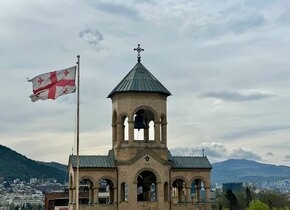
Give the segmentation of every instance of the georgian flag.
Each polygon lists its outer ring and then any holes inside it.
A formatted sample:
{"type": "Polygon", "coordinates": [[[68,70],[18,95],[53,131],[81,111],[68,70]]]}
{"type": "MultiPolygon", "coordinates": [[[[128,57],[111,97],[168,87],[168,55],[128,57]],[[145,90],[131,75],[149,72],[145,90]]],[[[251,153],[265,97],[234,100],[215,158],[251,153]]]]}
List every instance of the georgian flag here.
{"type": "Polygon", "coordinates": [[[33,93],[35,94],[30,95],[31,101],[34,102],[40,99],[44,100],[49,99],[55,99],[60,96],[66,94],[72,93],[75,92],[76,88],[75,84],[76,66],[74,66],[69,68],[57,71],[47,73],[43,74],[37,76],[27,81],[32,82],[33,86],[33,93]]]}

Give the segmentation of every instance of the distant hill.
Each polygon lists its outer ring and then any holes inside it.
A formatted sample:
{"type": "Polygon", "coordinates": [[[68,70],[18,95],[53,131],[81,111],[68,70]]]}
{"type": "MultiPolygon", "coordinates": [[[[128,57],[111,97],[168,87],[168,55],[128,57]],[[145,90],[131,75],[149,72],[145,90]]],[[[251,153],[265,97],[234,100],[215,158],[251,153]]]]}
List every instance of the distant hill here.
{"type": "Polygon", "coordinates": [[[232,182],[251,182],[260,183],[266,181],[274,181],[288,178],[290,180],[290,167],[284,166],[279,166],[268,164],[264,164],[253,161],[242,159],[241,160],[237,159],[230,159],[225,161],[212,164],[213,167],[211,177],[211,183],[219,183],[219,184],[223,183],[232,182]]]}
{"type": "Polygon", "coordinates": [[[44,163],[32,160],[14,151],[7,147],[0,145],[0,177],[3,177],[8,180],[16,179],[27,180],[34,177],[37,178],[55,178],[59,182],[63,182],[66,178],[66,172],[60,169],[62,164],[50,163],[44,163]]]}
{"type": "Polygon", "coordinates": [[[67,172],[68,170],[68,166],[66,165],[55,162],[38,162],[47,166],[49,166],[55,168],[62,171],[67,172]]]}

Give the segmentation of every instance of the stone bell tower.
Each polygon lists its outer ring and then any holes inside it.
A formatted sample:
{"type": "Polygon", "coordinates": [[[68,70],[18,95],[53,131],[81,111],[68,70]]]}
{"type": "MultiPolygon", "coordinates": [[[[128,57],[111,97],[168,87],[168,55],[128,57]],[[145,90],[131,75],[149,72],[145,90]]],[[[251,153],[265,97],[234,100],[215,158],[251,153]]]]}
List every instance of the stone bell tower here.
{"type": "Polygon", "coordinates": [[[138,47],[134,49],[138,54],[137,59],[137,63],[133,68],[121,81],[108,96],[112,101],[112,143],[116,158],[119,161],[128,161],[147,148],[159,154],[164,160],[168,160],[167,137],[167,97],[172,95],[146,68],[141,62],[141,58],[140,54],[143,50],[138,43],[138,47]]]}

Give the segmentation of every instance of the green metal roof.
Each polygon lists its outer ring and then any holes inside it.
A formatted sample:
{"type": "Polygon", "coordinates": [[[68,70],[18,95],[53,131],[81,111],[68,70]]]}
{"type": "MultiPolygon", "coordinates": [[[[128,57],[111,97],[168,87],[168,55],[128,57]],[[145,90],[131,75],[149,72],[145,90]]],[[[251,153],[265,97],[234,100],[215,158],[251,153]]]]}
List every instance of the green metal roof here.
{"type": "Polygon", "coordinates": [[[212,167],[210,163],[207,158],[208,157],[203,156],[199,157],[200,156],[173,156],[172,158],[173,164],[173,168],[176,169],[195,169],[193,168],[202,169],[211,169],[212,167]]]}
{"type": "MultiPolygon", "coordinates": [[[[105,156],[101,156],[97,155],[93,156],[83,155],[79,156],[80,164],[80,168],[115,168],[114,160],[115,160],[114,154],[113,154],[111,150],[109,151],[109,155],[105,156]]],[[[73,167],[76,167],[77,164],[76,163],[77,156],[75,155],[70,155],[69,162],[71,162],[73,167]]]]}
{"type": "Polygon", "coordinates": [[[126,92],[155,92],[163,94],[167,96],[172,95],[147,69],[143,66],[141,62],[138,62],[133,68],[121,81],[113,90],[108,96],[108,98],[111,98],[115,93],[126,92]]]}

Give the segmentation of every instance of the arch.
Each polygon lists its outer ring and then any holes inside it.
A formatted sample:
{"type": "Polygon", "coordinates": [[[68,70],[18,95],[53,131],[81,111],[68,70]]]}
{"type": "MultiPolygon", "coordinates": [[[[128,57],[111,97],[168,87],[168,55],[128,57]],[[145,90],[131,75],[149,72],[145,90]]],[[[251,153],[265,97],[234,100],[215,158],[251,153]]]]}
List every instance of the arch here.
{"type": "Polygon", "coordinates": [[[94,193],[94,189],[93,191],[94,185],[94,183],[92,177],[88,176],[83,176],[80,178],[79,189],[79,193],[82,194],[82,198],[79,200],[80,204],[89,204],[93,203],[94,193]]]}
{"type": "Polygon", "coordinates": [[[152,168],[146,168],[148,167],[144,168],[143,168],[138,171],[135,175],[134,179],[134,183],[137,183],[137,179],[139,174],[145,171],[149,171],[153,172],[157,179],[156,181],[157,183],[161,183],[161,178],[159,174],[156,170],[152,168]]]}
{"type": "Polygon", "coordinates": [[[196,203],[202,203],[206,202],[206,197],[210,195],[205,195],[209,193],[207,192],[206,191],[206,184],[204,180],[197,177],[196,178],[192,180],[191,187],[191,196],[192,200],[196,203]]]}
{"type": "Polygon", "coordinates": [[[155,174],[151,171],[145,170],[138,174],[137,181],[137,201],[156,201],[157,199],[157,179],[155,174]]]}
{"type": "Polygon", "coordinates": [[[149,125],[149,139],[150,141],[154,141],[155,139],[155,122],[152,120],[151,120],[148,125],[149,125]]]}
{"type": "Polygon", "coordinates": [[[184,181],[187,187],[188,185],[189,187],[190,183],[187,178],[186,178],[183,176],[176,176],[172,178],[172,184],[170,185],[173,185],[173,182],[177,180],[177,179],[181,179],[184,180],[184,181]]]}
{"type": "Polygon", "coordinates": [[[209,179],[208,181],[205,177],[201,176],[193,176],[195,177],[191,178],[190,183],[191,183],[195,180],[201,180],[206,184],[204,185],[208,187],[209,185],[210,187],[209,179]]]}
{"type": "Polygon", "coordinates": [[[184,179],[178,178],[179,179],[175,179],[172,183],[172,198],[174,203],[182,203],[187,201],[187,196],[188,198],[187,191],[188,185],[186,185],[186,181],[184,179]]]}
{"type": "Polygon", "coordinates": [[[124,201],[122,202],[127,201],[128,201],[128,186],[127,182],[122,182],[121,185],[121,201],[124,201]]]}
{"type": "Polygon", "coordinates": [[[157,119],[157,112],[152,108],[148,106],[141,106],[137,108],[136,108],[133,113],[134,119],[134,140],[143,140],[147,141],[150,139],[150,140],[154,140],[155,138],[155,127],[154,125],[157,119]],[[154,134],[152,139],[151,139],[149,138],[150,132],[154,134]],[[152,120],[153,124],[153,126],[151,122],[151,128],[149,124],[152,120]],[[140,129],[142,129],[141,133],[140,130],[140,129]]]}
{"type": "Polygon", "coordinates": [[[152,112],[154,116],[154,119],[158,119],[158,114],[156,110],[150,106],[143,105],[141,106],[140,106],[134,109],[132,113],[131,112],[131,116],[134,116],[137,111],[141,109],[148,110],[152,112]]]}
{"type": "Polygon", "coordinates": [[[114,193],[115,187],[113,181],[110,179],[100,179],[98,183],[98,202],[101,204],[110,204],[114,203],[114,193]]]}
{"type": "Polygon", "coordinates": [[[99,187],[98,183],[99,184],[101,180],[106,179],[111,180],[114,186],[116,186],[116,179],[111,176],[107,175],[103,175],[105,176],[101,176],[97,181],[97,183],[96,187],[99,187]]]}

